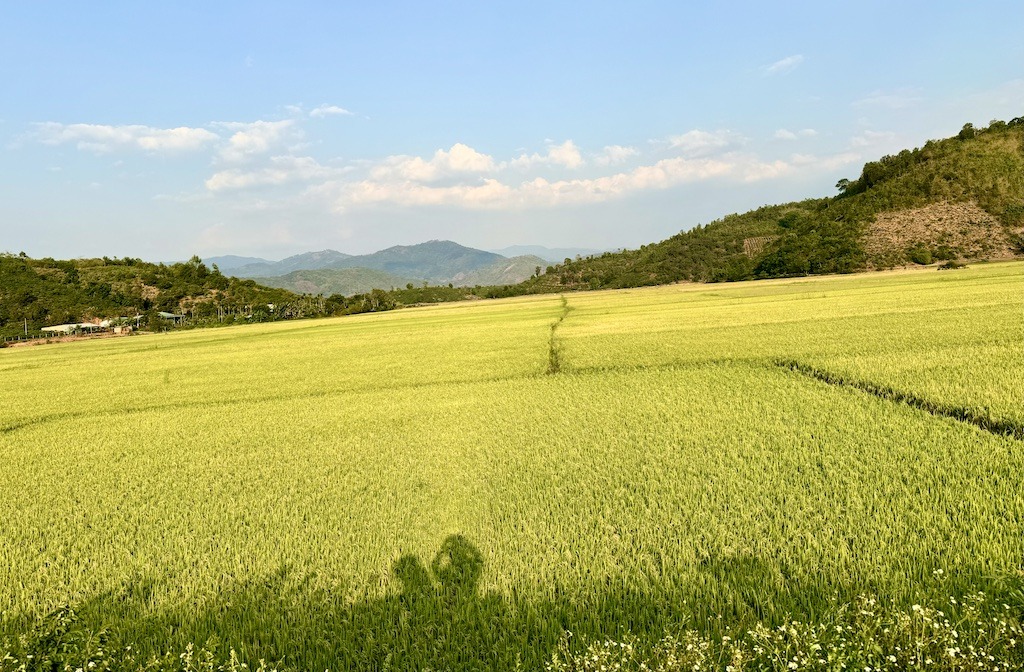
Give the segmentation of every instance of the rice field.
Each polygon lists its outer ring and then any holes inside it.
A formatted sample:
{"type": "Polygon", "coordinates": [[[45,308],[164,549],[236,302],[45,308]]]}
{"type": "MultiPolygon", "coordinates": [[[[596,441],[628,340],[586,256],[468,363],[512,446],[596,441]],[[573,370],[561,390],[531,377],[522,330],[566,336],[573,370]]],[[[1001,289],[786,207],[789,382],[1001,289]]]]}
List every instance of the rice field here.
{"type": "Polygon", "coordinates": [[[633,637],[652,643],[681,627],[715,638],[799,619],[811,622],[867,593],[900,608],[981,590],[996,595],[1024,576],[1024,409],[1024,263],[1000,263],[941,273],[927,271],[716,285],[689,285],[450,304],[385,313],[0,351],[0,639],[14,640],[74,611],[74,633],[103,633],[108,646],[131,646],[142,659],[198,648],[295,669],[542,669],[570,632],[579,643],[633,637]]]}

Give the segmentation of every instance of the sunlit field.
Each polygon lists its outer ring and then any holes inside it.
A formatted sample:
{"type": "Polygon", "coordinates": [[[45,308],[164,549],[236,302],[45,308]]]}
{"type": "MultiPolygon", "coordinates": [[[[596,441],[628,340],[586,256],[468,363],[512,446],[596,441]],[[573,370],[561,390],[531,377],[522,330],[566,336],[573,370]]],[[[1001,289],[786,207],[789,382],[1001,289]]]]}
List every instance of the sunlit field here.
{"type": "Polygon", "coordinates": [[[717,640],[793,621],[815,622],[868,594],[899,611],[920,603],[950,606],[950,598],[982,591],[1018,610],[1024,553],[1024,264],[1003,262],[941,273],[934,270],[713,285],[688,285],[449,304],[387,313],[3,350],[0,358],[0,641],[20,652],[17,639],[56,629],[137,652],[139,660],[197,649],[297,669],[542,669],[556,651],[606,640],[652,642],[684,629],[717,640]]]}

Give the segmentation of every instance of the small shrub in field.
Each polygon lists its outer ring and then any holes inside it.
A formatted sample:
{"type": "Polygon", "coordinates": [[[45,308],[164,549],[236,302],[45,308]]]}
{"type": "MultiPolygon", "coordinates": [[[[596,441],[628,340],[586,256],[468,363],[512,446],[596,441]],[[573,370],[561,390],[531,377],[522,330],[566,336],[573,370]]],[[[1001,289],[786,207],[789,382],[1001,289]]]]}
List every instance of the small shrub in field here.
{"type": "Polygon", "coordinates": [[[932,251],[923,245],[919,244],[908,250],[908,258],[913,262],[920,265],[924,265],[931,264],[933,260],[932,251]]]}

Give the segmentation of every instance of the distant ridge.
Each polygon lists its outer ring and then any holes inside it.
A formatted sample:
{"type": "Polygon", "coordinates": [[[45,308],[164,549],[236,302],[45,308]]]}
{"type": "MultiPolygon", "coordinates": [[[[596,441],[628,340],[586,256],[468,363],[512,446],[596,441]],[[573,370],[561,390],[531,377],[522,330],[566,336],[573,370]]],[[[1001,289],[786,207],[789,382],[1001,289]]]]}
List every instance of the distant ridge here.
{"type": "MultiPolygon", "coordinates": [[[[297,270],[311,270],[334,267],[334,265],[353,256],[336,251],[328,249],[323,251],[309,252],[291,256],[277,262],[262,260],[252,263],[231,268],[231,275],[243,278],[268,277],[284,275],[297,270]]],[[[218,264],[222,271],[228,270],[218,264]]]]}
{"type": "MultiPolygon", "coordinates": [[[[390,247],[370,254],[350,255],[330,249],[294,255],[280,261],[232,255],[210,257],[206,263],[216,264],[221,271],[237,277],[264,280],[270,278],[287,276],[297,271],[364,268],[384,272],[404,281],[440,283],[503,284],[519,282],[533,274],[538,264],[543,269],[552,264],[599,254],[603,251],[589,248],[549,248],[537,245],[516,245],[497,250],[486,251],[464,246],[448,240],[432,240],[420,244],[390,247]],[[505,266],[506,272],[498,271],[502,259],[517,261],[505,266]],[[529,266],[529,273],[522,273],[529,266]]],[[[365,283],[351,273],[338,277],[339,286],[362,287],[365,283]]],[[[287,287],[288,279],[278,283],[263,283],[269,286],[287,287]]],[[[377,283],[384,277],[378,276],[377,283]]]]}
{"type": "Polygon", "coordinates": [[[583,257],[599,254],[604,250],[584,248],[549,248],[537,245],[513,245],[506,248],[490,250],[495,253],[507,257],[527,256],[526,255],[538,257],[549,263],[562,263],[566,258],[574,259],[578,256],[583,257]]]}
{"type": "Polygon", "coordinates": [[[409,246],[394,246],[372,254],[351,257],[332,265],[333,268],[367,268],[384,271],[400,276],[416,278],[433,283],[445,283],[458,274],[476,270],[502,259],[501,255],[463,246],[448,240],[432,240],[427,242],[409,246]]]}
{"type": "Polygon", "coordinates": [[[348,296],[369,292],[374,289],[389,290],[406,286],[412,279],[401,277],[379,270],[363,268],[349,269],[321,269],[299,270],[280,276],[252,278],[260,285],[283,289],[300,294],[320,295],[327,296],[337,294],[348,296]]]}
{"type": "MultiPolygon", "coordinates": [[[[348,296],[365,293],[374,289],[387,290],[394,288],[403,288],[410,284],[418,287],[425,283],[433,285],[451,285],[458,287],[517,284],[544,270],[545,260],[531,255],[511,258],[499,257],[488,264],[454,272],[449,275],[436,275],[429,278],[417,275],[402,275],[383,270],[361,266],[350,268],[328,268],[294,271],[281,276],[261,277],[253,278],[258,284],[288,290],[299,294],[328,295],[337,294],[348,296]]],[[[389,248],[388,253],[370,261],[394,267],[414,268],[413,264],[404,264],[409,248],[389,248]]],[[[457,263],[444,272],[466,266],[457,263]]]]}
{"type": "Polygon", "coordinates": [[[210,257],[203,261],[211,266],[215,265],[223,272],[227,272],[247,265],[258,264],[273,264],[274,262],[261,258],[232,255],[210,257]]]}
{"type": "Polygon", "coordinates": [[[401,279],[408,278],[413,280],[447,284],[455,279],[506,259],[502,255],[463,246],[451,241],[441,240],[433,240],[415,245],[390,247],[371,254],[353,256],[332,250],[327,250],[296,255],[278,262],[255,263],[236,267],[230,273],[236,277],[264,279],[283,276],[296,271],[339,269],[369,269],[386,273],[401,279]]]}

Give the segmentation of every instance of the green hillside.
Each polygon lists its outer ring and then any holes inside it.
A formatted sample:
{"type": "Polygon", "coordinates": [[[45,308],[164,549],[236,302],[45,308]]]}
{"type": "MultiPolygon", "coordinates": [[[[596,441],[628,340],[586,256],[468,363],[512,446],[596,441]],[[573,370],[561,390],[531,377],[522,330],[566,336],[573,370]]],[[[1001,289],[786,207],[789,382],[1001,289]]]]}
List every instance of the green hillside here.
{"type": "Polygon", "coordinates": [[[706,282],[844,272],[942,260],[1003,257],[1024,253],[1021,233],[1024,228],[1024,118],[1018,117],[1008,122],[996,121],[983,130],[966,125],[958,135],[865,164],[859,178],[838,182],[839,195],[764,207],[746,213],[731,215],[637,250],[604,254],[547,268],[547,275],[527,283],[526,291],[642,286],[684,281],[706,282]],[[901,225],[910,236],[894,236],[875,224],[889,213],[911,213],[901,225]],[[913,210],[934,205],[942,212],[915,218],[913,210]],[[926,235],[930,222],[919,219],[935,220],[933,235],[926,235]]]}
{"type": "Polygon", "coordinates": [[[424,243],[408,246],[396,246],[370,254],[350,257],[331,264],[330,268],[369,268],[387,272],[401,277],[418,278],[434,283],[447,284],[458,274],[478,269],[503,260],[500,255],[463,246],[451,241],[432,240],[424,243]]]}
{"type": "Polygon", "coordinates": [[[297,270],[278,277],[257,277],[252,280],[262,285],[284,289],[301,294],[341,295],[346,296],[369,292],[374,289],[388,289],[405,286],[412,280],[382,271],[365,268],[345,268],[336,269],[297,270]]]}
{"type": "Polygon", "coordinates": [[[0,258],[0,336],[35,335],[43,326],[86,321],[95,318],[135,317],[142,314],[141,324],[156,328],[167,326],[158,315],[160,311],[186,315],[195,322],[261,321],[273,312],[294,317],[311,311],[310,301],[287,291],[262,287],[252,281],[226,277],[214,267],[210,269],[196,257],[188,262],[169,265],[148,263],[134,258],[115,259],[37,260],[21,255],[2,254],[0,258]]]}
{"type": "Polygon", "coordinates": [[[539,257],[531,255],[525,255],[508,258],[500,258],[485,266],[458,274],[449,280],[456,286],[469,287],[491,285],[515,284],[525,280],[538,273],[538,268],[541,273],[548,262],[539,257]]]}
{"type": "MultiPolygon", "coordinates": [[[[530,278],[546,265],[546,261],[536,256],[521,256],[512,258],[499,258],[483,266],[456,272],[452,275],[427,278],[421,275],[399,275],[385,271],[367,267],[326,268],[307,270],[298,270],[279,276],[255,277],[251,279],[262,285],[284,289],[299,294],[352,296],[378,290],[406,291],[415,288],[422,289],[422,283],[450,284],[454,287],[470,287],[515,284],[530,278]]],[[[463,291],[453,294],[461,299],[467,292],[463,291]]]]}
{"type": "Polygon", "coordinates": [[[330,249],[313,252],[309,252],[291,256],[279,261],[256,260],[252,263],[242,264],[234,264],[230,267],[221,267],[231,275],[242,278],[254,278],[261,277],[282,276],[295,271],[329,268],[353,256],[330,249]]]}

